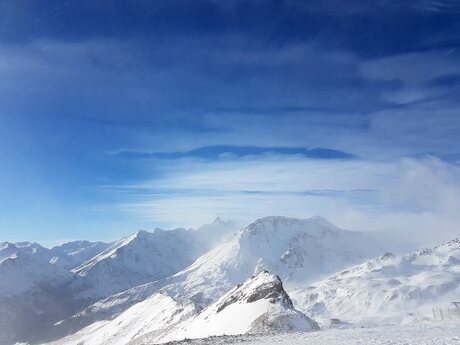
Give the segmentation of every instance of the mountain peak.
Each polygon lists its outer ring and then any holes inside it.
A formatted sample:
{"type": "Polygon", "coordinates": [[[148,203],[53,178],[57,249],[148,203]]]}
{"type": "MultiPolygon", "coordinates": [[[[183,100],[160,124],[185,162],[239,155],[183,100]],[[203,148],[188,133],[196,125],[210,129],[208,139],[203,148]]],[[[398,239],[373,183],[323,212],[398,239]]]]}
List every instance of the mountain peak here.
{"type": "Polygon", "coordinates": [[[213,220],[212,224],[217,224],[226,223],[220,218],[222,217],[218,216],[213,220]]]}
{"type": "Polygon", "coordinates": [[[267,270],[262,270],[231,290],[216,302],[205,309],[190,322],[178,327],[161,341],[181,340],[187,338],[202,338],[212,336],[246,334],[277,333],[318,330],[319,328],[316,322],[294,308],[292,301],[284,289],[279,276],[271,274],[267,270]]]}
{"type": "Polygon", "coordinates": [[[434,248],[438,250],[441,249],[449,251],[453,251],[460,250],[460,238],[457,238],[438,246],[434,248]]]}
{"type": "Polygon", "coordinates": [[[321,216],[317,215],[314,215],[309,218],[306,220],[312,221],[327,227],[333,228],[337,228],[338,227],[325,218],[321,216]]]}
{"type": "Polygon", "coordinates": [[[258,219],[251,224],[265,224],[269,223],[273,224],[278,223],[287,223],[285,224],[294,223],[316,223],[320,225],[332,228],[338,228],[334,224],[325,218],[318,215],[314,215],[310,217],[305,219],[291,218],[283,216],[269,216],[263,217],[258,219]]]}
{"type": "Polygon", "coordinates": [[[16,246],[12,243],[8,242],[1,242],[0,245],[0,250],[11,248],[16,246]]]}
{"type": "MultiPolygon", "coordinates": [[[[152,235],[152,232],[151,232],[144,230],[140,229],[142,230],[138,230],[135,235],[135,238],[144,239],[142,238],[147,238],[152,235]]],[[[158,231],[156,228],[155,231],[158,231]]]]}
{"type": "Polygon", "coordinates": [[[270,274],[267,270],[262,270],[254,275],[244,283],[236,286],[221,303],[217,307],[217,314],[228,306],[236,302],[244,302],[251,303],[263,299],[269,299],[272,304],[278,301],[282,302],[285,305],[293,308],[292,302],[283,287],[281,280],[279,276],[270,274]]]}
{"type": "Polygon", "coordinates": [[[319,216],[315,216],[305,219],[289,218],[281,216],[270,216],[261,218],[250,224],[246,227],[244,232],[254,235],[259,234],[277,233],[281,236],[288,236],[288,233],[307,234],[314,236],[322,236],[326,233],[342,231],[346,231],[340,229],[324,218],[319,216]]]}

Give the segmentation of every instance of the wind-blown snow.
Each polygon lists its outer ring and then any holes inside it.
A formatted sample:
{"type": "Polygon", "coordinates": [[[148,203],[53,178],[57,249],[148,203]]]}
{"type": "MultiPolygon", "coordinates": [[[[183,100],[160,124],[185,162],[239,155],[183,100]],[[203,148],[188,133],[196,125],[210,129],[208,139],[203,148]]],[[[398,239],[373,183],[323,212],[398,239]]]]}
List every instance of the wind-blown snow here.
{"type": "Polygon", "coordinates": [[[214,222],[203,227],[197,231],[184,229],[166,230],[156,229],[152,232],[140,231],[133,235],[120,239],[107,249],[73,270],[77,276],[71,287],[79,298],[103,298],[111,295],[145,283],[168,277],[190,265],[195,259],[208,250],[216,243],[231,232],[236,231],[236,224],[232,222],[224,222],[218,218],[214,222]]]}

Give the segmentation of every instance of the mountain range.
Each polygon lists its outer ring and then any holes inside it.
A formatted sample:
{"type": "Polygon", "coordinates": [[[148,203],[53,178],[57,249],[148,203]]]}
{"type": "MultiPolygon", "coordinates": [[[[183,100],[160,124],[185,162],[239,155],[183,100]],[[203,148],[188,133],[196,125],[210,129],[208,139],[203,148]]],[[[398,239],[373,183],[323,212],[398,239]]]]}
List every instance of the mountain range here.
{"type": "Polygon", "coordinates": [[[442,303],[459,295],[460,272],[459,239],[431,249],[400,253],[404,246],[378,233],[342,230],[320,216],[305,219],[274,217],[261,218],[243,228],[232,222],[219,219],[196,230],[188,229],[141,231],[110,243],[77,241],[48,249],[34,243],[0,243],[0,344],[8,345],[17,342],[64,344],[135,344],[145,340],[151,343],[228,334],[301,331],[314,331],[333,317],[352,323],[381,322],[405,318],[419,311],[423,314],[433,303],[442,303]],[[381,255],[390,250],[397,253],[381,255]]]}

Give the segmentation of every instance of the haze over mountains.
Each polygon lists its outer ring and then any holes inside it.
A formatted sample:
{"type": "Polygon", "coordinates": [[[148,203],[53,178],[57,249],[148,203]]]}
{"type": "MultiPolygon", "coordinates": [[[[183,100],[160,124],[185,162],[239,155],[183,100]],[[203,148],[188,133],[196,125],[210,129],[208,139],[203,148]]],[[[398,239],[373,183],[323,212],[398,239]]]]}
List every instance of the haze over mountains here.
{"type": "Polygon", "coordinates": [[[65,344],[135,344],[144,341],[151,343],[228,334],[304,331],[315,331],[329,319],[338,317],[351,323],[403,321],[409,312],[422,319],[433,303],[446,303],[460,294],[460,249],[458,239],[431,249],[400,254],[407,246],[379,233],[342,230],[321,217],[315,216],[307,219],[294,219],[282,217],[264,217],[241,229],[233,222],[219,219],[196,230],[188,229],[141,231],[111,243],[77,241],[48,249],[32,243],[0,243],[0,345],[18,342],[65,344]],[[390,250],[397,253],[382,255],[390,250]]]}

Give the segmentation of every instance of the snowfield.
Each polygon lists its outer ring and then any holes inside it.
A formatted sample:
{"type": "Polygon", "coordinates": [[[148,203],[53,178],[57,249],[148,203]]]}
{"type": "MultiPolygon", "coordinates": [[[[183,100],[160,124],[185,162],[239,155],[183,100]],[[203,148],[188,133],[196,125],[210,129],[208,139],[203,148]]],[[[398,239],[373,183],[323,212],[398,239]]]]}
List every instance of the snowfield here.
{"type": "MultiPolygon", "coordinates": [[[[286,334],[253,336],[232,336],[214,337],[203,339],[188,340],[170,343],[177,345],[215,345],[232,344],[265,345],[277,344],[290,345],[406,345],[456,345],[460,344],[460,324],[450,323],[418,323],[418,324],[391,326],[384,326],[368,328],[331,329],[313,332],[303,332],[286,334]]],[[[128,345],[153,345],[153,343],[140,341],[133,341],[128,345]]]]}
{"type": "Polygon", "coordinates": [[[299,309],[314,317],[323,318],[337,318],[355,323],[360,322],[366,324],[372,323],[405,322],[408,318],[417,319],[432,318],[432,307],[439,307],[447,308],[450,302],[460,299],[460,240],[456,239],[432,249],[419,250],[402,255],[385,254],[377,258],[334,274],[320,281],[309,287],[296,289],[289,292],[299,309]]]}

